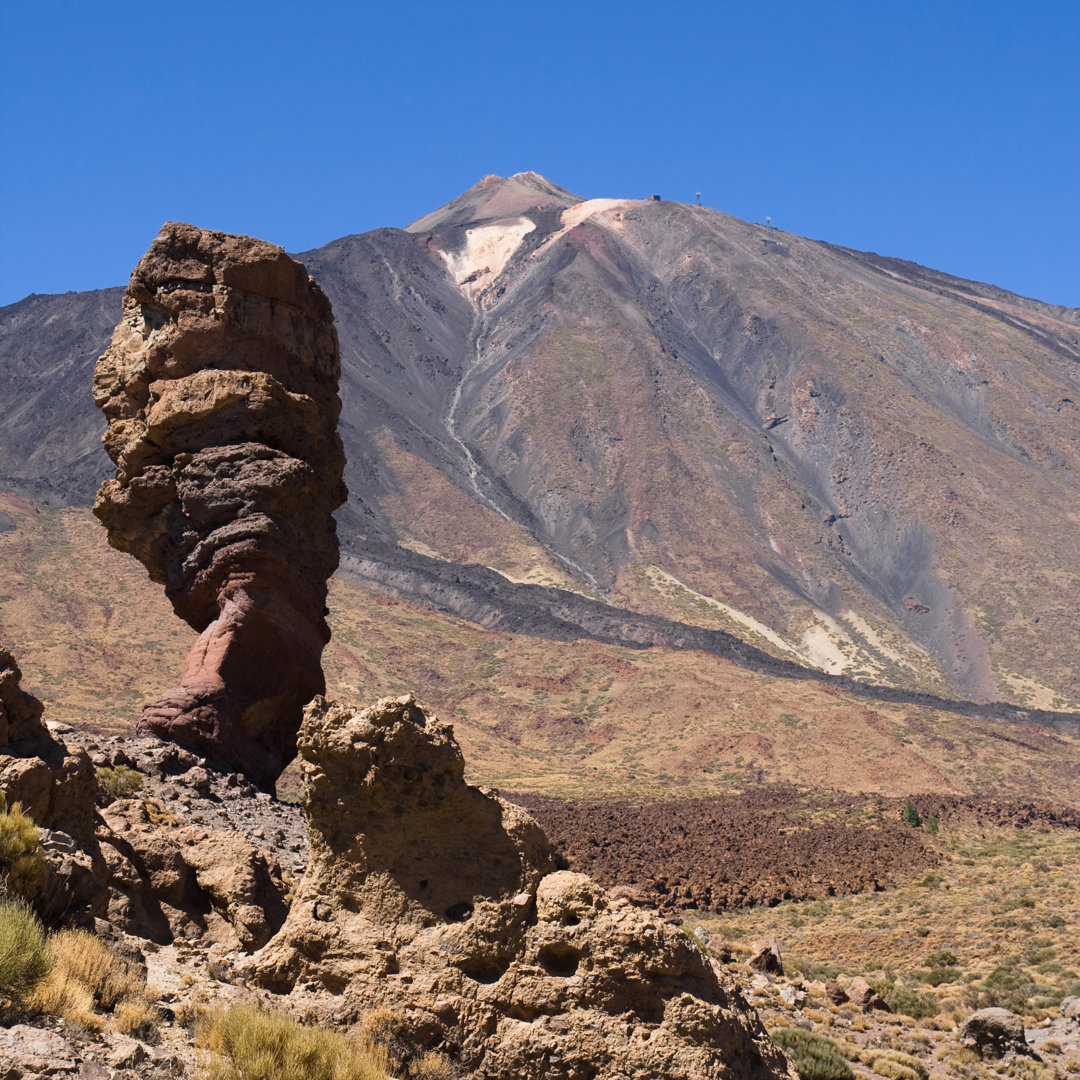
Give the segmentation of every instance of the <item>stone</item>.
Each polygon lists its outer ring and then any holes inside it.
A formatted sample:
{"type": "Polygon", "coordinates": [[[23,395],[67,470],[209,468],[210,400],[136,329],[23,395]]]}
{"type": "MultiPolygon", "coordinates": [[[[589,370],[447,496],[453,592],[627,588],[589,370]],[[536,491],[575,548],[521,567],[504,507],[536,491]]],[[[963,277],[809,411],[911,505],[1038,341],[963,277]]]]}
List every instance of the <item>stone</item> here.
{"type": "Polygon", "coordinates": [[[0,644],[0,748],[27,738],[40,735],[43,727],[42,722],[43,705],[38,699],[21,688],[21,671],[12,653],[0,644]]]}
{"type": "Polygon", "coordinates": [[[50,1080],[62,1077],[74,1077],[78,1075],[78,1057],[71,1043],[58,1033],[22,1024],[18,1024],[8,1028],[0,1027],[0,1078],[18,1080],[50,1080]]]}
{"type": "Polygon", "coordinates": [[[468,1075],[488,1080],[568,1080],[584,1075],[639,1080],[678,1075],[707,1079],[794,1076],[732,981],[682,931],[578,873],[555,870],[552,846],[526,811],[465,783],[463,757],[451,729],[406,697],[388,698],[363,711],[318,698],[306,709],[299,739],[311,851],[309,866],[281,930],[249,963],[246,972],[253,981],[336,1023],[349,1024],[379,1006],[401,1017],[404,1036],[416,1045],[440,1047],[468,1075]]]}
{"type": "Polygon", "coordinates": [[[874,1010],[885,1011],[890,1011],[884,999],[861,977],[852,978],[847,987],[848,998],[865,1012],[874,1010]]]}
{"type": "Polygon", "coordinates": [[[1071,996],[1063,999],[1060,1004],[1060,1010],[1062,1017],[1080,1019],[1080,996],[1071,996]]]}
{"type": "Polygon", "coordinates": [[[769,935],[756,940],[751,947],[751,954],[746,963],[751,970],[782,975],[783,971],[783,964],[778,944],[773,936],[769,935]]]}
{"type": "Polygon", "coordinates": [[[42,831],[46,875],[35,901],[51,919],[62,920],[73,916],[84,920],[103,915],[107,901],[102,889],[108,873],[95,836],[99,822],[95,806],[99,786],[94,766],[85,749],[69,750],[67,744],[55,736],[42,719],[43,705],[20,687],[21,673],[10,651],[0,645],[0,793],[7,808],[18,804],[42,831]]]}
{"type": "Polygon", "coordinates": [[[110,870],[110,920],[128,933],[163,944],[185,933],[211,937],[250,952],[264,944],[282,924],[286,916],[285,887],[279,868],[237,832],[184,825],[150,810],[153,804],[139,799],[116,800],[101,813],[108,830],[101,838],[110,870]]]}
{"type": "Polygon", "coordinates": [[[961,1044],[975,1050],[984,1058],[1000,1059],[1010,1053],[1028,1054],[1030,1049],[1026,1041],[1023,1023],[1020,1017],[1005,1008],[993,1007],[977,1011],[967,1018],[961,1026],[959,1036],[961,1044]]]}
{"type": "Polygon", "coordinates": [[[103,444],[116,466],[116,477],[103,482],[94,509],[115,548],[136,556],[165,591],[177,614],[200,633],[175,687],[144,708],[137,731],[160,736],[243,773],[268,791],[294,754],[303,705],[325,688],[320,658],[330,633],[324,616],[328,579],[338,564],[338,545],[332,511],[345,500],[343,447],[337,434],[339,355],[329,302],[312,278],[280,248],[254,239],[168,222],[134,270],[123,301],[123,317],[94,372],[94,399],[109,421],[103,444]]]}
{"type": "Polygon", "coordinates": [[[849,995],[839,984],[835,978],[828,978],[824,984],[824,992],[826,997],[835,1005],[841,1005],[849,1001],[849,995]]]}

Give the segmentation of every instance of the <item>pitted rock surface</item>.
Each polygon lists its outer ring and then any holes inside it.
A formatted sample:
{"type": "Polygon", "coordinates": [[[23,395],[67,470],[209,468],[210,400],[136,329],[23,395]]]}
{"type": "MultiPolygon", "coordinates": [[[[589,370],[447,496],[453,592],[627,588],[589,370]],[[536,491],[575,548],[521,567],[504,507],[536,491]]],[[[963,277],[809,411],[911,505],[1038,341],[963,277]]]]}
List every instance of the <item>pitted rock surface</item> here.
{"type": "Polygon", "coordinates": [[[338,564],[338,545],[332,511],[345,500],[343,449],[337,431],[340,360],[329,301],[303,268],[280,248],[257,240],[169,222],[135,269],[123,301],[123,317],[94,373],[94,399],[110,422],[103,442],[117,469],[100,489],[94,509],[115,548],[135,555],[164,588],[177,613],[200,633],[177,686],[144,709],[138,731],[155,734],[234,766],[268,790],[293,756],[303,705],[325,688],[320,657],[330,633],[325,619],[326,583],[338,564]]]}
{"type": "Polygon", "coordinates": [[[410,695],[361,710],[317,698],[306,710],[299,739],[310,841],[310,863],[282,930],[250,963],[251,978],[332,1021],[350,1023],[372,1007],[385,1006],[401,1016],[409,1038],[451,1054],[468,1074],[489,1080],[571,1080],[600,1076],[642,1080],[663,1076],[722,1078],[793,1076],[741,995],[682,932],[580,874],[555,871],[550,843],[526,811],[464,781],[464,761],[450,727],[425,714],[410,695]]]}
{"type": "Polygon", "coordinates": [[[99,786],[91,760],[83,749],[71,748],[53,736],[42,719],[43,704],[20,687],[21,672],[11,652],[0,645],[0,798],[7,809],[18,804],[40,829],[47,874],[34,901],[54,918],[75,917],[90,918],[103,912],[106,901],[103,886],[107,878],[107,869],[95,834],[100,823],[94,808],[99,786]]]}

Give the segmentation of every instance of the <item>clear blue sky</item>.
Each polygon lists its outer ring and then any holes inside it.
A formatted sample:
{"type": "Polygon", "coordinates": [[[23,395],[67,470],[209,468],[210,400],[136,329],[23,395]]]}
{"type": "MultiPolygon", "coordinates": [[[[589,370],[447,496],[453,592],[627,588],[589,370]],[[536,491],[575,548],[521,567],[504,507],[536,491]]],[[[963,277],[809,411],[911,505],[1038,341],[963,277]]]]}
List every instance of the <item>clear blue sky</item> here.
{"type": "Polygon", "coordinates": [[[485,174],[535,170],[584,197],[661,195],[706,205],[810,237],[902,257],[1054,303],[1080,307],[1080,3],[924,0],[597,3],[311,2],[183,0],[169,5],[7,0],[0,15],[3,109],[0,305],[38,293],[121,285],[163,221],[173,219],[263,237],[296,252],[375,227],[404,225],[462,192],[485,174]]]}

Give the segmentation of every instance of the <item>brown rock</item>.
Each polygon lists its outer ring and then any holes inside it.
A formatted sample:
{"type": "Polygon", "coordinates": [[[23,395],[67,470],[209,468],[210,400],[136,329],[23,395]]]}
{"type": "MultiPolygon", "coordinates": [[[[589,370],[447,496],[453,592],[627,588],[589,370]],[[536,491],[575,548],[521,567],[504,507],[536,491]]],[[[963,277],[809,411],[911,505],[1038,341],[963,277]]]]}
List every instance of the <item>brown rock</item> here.
{"type": "Polygon", "coordinates": [[[722,1078],[793,1076],[734,985],[715,969],[685,934],[578,873],[555,871],[547,838],[526,812],[464,782],[464,761],[451,730],[403,696],[361,711],[317,698],[307,709],[300,739],[311,850],[310,864],[281,932],[255,957],[250,970],[256,981],[340,1022],[350,1022],[377,1005],[404,1016],[409,1039],[448,1051],[469,1074],[489,1080],[562,1080],[587,1075],[649,1080],[662,1076],[722,1078]]]}
{"type": "Polygon", "coordinates": [[[260,947],[280,928],[286,916],[285,887],[279,869],[248,841],[235,832],[184,825],[157,810],[152,802],[136,798],[114,801],[102,814],[108,830],[101,837],[110,872],[109,920],[130,934],[166,944],[176,935],[199,937],[205,934],[231,947],[250,951],[260,947]]]}
{"type": "Polygon", "coordinates": [[[4,807],[19,805],[41,830],[46,872],[36,903],[53,918],[91,918],[105,912],[106,898],[102,889],[108,873],[95,834],[99,823],[95,806],[98,784],[93,764],[84,750],[70,751],[65,743],[55,738],[42,721],[43,704],[20,687],[21,673],[10,651],[0,646],[0,760],[0,794],[4,807]]]}
{"type": "Polygon", "coordinates": [[[1017,1015],[1003,1008],[993,1007],[977,1011],[967,1018],[961,1026],[959,1036],[962,1045],[975,1049],[982,1057],[995,1059],[1004,1057],[1010,1053],[1028,1054],[1030,1050],[1026,1040],[1023,1022],[1017,1015]]]}
{"type": "Polygon", "coordinates": [[[747,959],[747,964],[750,969],[755,971],[779,974],[783,975],[783,965],[778,943],[771,935],[760,938],[753,943],[751,956],[747,959]]]}
{"type": "Polygon", "coordinates": [[[850,1000],[866,1012],[873,1010],[889,1011],[887,1004],[873,988],[861,977],[854,977],[848,984],[847,993],[850,1000]]]}
{"type": "Polygon", "coordinates": [[[835,1005],[841,1005],[849,1001],[849,996],[839,984],[835,978],[830,978],[825,981],[824,988],[824,992],[827,998],[835,1005]]]}
{"type": "Polygon", "coordinates": [[[40,736],[43,732],[41,721],[44,706],[38,699],[20,688],[21,673],[13,654],[0,644],[0,748],[29,737],[40,736]]]}
{"type": "Polygon", "coordinates": [[[332,512],[345,498],[342,445],[337,435],[339,355],[329,302],[301,265],[279,248],[261,241],[169,222],[136,268],[124,297],[124,316],[94,373],[94,399],[110,421],[104,443],[117,468],[116,477],[103,483],[94,508],[115,548],[134,554],[163,586],[177,613],[201,633],[176,687],[144,710],[137,730],[167,738],[235,767],[268,789],[293,756],[303,705],[325,688],[320,656],[330,634],[325,619],[326,582],[338,564],[338,546],[332,512]]]}

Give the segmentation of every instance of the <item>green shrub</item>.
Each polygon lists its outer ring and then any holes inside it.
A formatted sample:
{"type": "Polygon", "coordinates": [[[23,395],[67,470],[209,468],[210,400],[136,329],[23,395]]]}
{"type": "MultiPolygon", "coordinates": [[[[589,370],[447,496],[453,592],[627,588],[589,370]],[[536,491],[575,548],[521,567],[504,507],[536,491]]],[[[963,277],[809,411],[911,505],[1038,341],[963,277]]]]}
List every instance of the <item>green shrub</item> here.
{"type": "Polygon", "coordinates": [[[901,813],[901,820],[907,825],[918,829],[922,824],[922,818],[917,808],[911,799],[908,797],[901,813]]]}
{"type": "Polygon", "coordinates": [[[937,949],[928,954],[924,962],[930,968],[943,968],[956,966],[958,963],[958,958],[955,953],[948,949],[937,949]]]}
{"type": "Polygon", "coordinates": [[[1067,924],[1065,918],[1059,914],[1053,914],[1046,919],[1046,925],[1051,928],[1061,929],[1067,924]]]}
{"type": "Polygon", "coordinates": [[[934,1015],[937,1011],[935,1006],[925,997],[900,984],[883,979],[872,979],[867,982],[883,999],[893,1013],[898,1013],[919,1019],[934,1015]]]}
{"type": "Polygon", "coordinates": [[[826,1037],[797,1028],[780,1027],[771,1032],[772,1041],[783,1050],[795,1066],[801,1080],[853,1080],[854,1073],[836,1043],[826,1037]]]}
{"type": "Polygon", "coordinates": [[[353,1040],[338,1032],[323,1028],[303,1026],[287,1016],[265,1012],[254,1006],[237,1006],[210,1016],[198,1033],[197,1044],[210,1053],[212,1063],[209,1075],[215,1080],[387,1080],[386,1057],[370,1043],[353,1040]]]}
{"type": "Polygon", "coordinates": [[[956,982],[960,980],[963,973],[958,967],[944,967],[942,968],[935,968],[914,973],[921,981],[931,986],[936,987],[943,984],[956,982]]]}
{"type": "Polygon", "coordinates": [[[1034,981],[1028,973],[1016,967],[1004,965],[996,968],[977,986],[970,987],[966,993],[965,1000],[972,1008],[1001,1007],[1020,1014],[1025,1013],[1031,1000],[1035,995],[1036,989],[1034,981]]]}
{"type": "Polygon", "coordinates": [[[49,972],[53,963],[53,957],[46,943],[45,932],[40,922],[23,902],[3,899],[0,903],[0,995],[20,1005],[34,988],[49,972]]]}
{"type": "Polygon", "coordinates": [[[17,801],[8,809],[0,809],[0,885],[9,895],[31,902],[37,897],[45,876],[45,861],[40,842],[40,834],[35,824],[22,810],[17,801]]]}
{"type": "Polygon", "coordinates": [[[113,798],[120,799],[129,797],[142,788],[143,782],[143,776],[137,769],[120,765],[115,767],[99,767],[96,771],[99,780],[113,798]]]}

